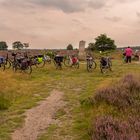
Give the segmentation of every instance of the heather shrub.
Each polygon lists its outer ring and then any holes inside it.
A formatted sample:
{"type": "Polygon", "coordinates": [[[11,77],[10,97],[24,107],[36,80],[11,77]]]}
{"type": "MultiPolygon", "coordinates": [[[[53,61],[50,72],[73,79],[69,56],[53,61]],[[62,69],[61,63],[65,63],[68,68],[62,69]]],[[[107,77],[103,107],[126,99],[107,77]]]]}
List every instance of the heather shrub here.
{"type": "Polygon", "coordinates": [[[126,121],[124,122],[117,120],[119,119],[114,119],[111,117],[108,116],[104,117],[98,117],[95,121],[95,123],[93,123],[93,127],[91,133],[91,140],[139,140],[140,138],[138,131],[140,131],[140,130],[138,130],[140,121],[139,123],[137,120],[135,120],[131,121],[131,125],[130,123],[126,121]],[[133,129],[134,127],[135,124],[136,129],[133,129]]]}
{"type": "Polygon", "coordinates": [[[135,117],[137,116],[133,117],[135,116],[131,117],[133,116],[129,117],[128,122],[129,123],[132,130],[136,133],[140,140],[140,120],[139,116],[135,117]]]}
{"type": "Polygon", "coordinates": [[[131,74],[127,75],[121,80],[123,81],[119,81],[124,84],[124,87],[129,90],[131,94],[139,93],[140,95],[140,78],[135,76],[131,74]]]}
{"type": "Polygon", "coordinates": [[[120,109],[125,109],[125,108],[133,106],[134,107],[140,107],[140,79],[135,77],[136,76],[131,75],[127,75],[115,85],[114,85],[110,87],[106,88],[100,90],[96,93],[94,98],[96,103],[99,103],[103,101],[107,103],[115,106],[119,108],[120,109]]]}

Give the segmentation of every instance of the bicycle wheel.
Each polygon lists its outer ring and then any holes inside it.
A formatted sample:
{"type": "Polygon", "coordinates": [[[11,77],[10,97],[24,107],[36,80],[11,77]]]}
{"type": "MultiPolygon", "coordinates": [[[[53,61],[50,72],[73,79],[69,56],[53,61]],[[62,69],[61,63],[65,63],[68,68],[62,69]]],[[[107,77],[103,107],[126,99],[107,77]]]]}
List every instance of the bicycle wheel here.
{"type": "Polygon", "coordinates": [[[52,59],[45,61],[49,64],[51,64],[51,60],[52,59]]]}
{"type": "Polygon", "coordinates": [[[11,62],[8,60],[6,60],[5,63],[5,68],[8,69],[11,67],[11,62]]]}
{"type": "Polygon", "coordinates": [[[97,65],[95,61],[87,61],[87,71],[90,72],[92,72],[95,68],[96,70],[97,65]]]}
{"type": "Polygon", "coordinates": [[[5,69],[5,65],[6,64],[2,63],[0,65],[0,71],[4,71],[5,69]]]}
{"type": "Polygon", "coordinates": [[[12,67],[12,68],[15,73],[18,69],[18,67],[19,67],[17,62],[13,62],[12,67]]]}
{"type": "Polygon", "coordinates": [[[31,66],[27,66],[23,71],[24,73],[31,74],[32,72],[32,67],[31,66]]]}
{"type": "Polygon", "coordinates": [[[93,63],[90,63],[88,60],[87,62],[87,70],[88,72],[92,72],[93,70],[93,66],[92,68],[93,63]]]}
{"type": "Polygon", "coordinates": [[[74,63],[74,67],[77,69],[79,69],[79,62],[75,64],[74,63]]]}
{"type": "Polygon", "coordinates": [[[112,71],[111,66],[100,66],[101,73],[106,73],[110,71],[112,71]]]}
{"type": "Polygon", "coordinates": [[[62,63],[56,63],[56,69],[57,69],[61,70],[62,68],[62,63]]]}
{"type": "Polygon", "coordinates": [[[108,63],[111,68],[112,65],[112,61],[109,59],[108,63]]]}
{"type": "Polygon", "coordinates": [[[64,60],[64,65],[68,67],[72,66],[71,65],[71,62],[69,58],[65,59],[64,60]]]}
{"type": "Polygon", "coordinates": [[[108,70],[106,66],[103,66],[101,63],[100,66],[101,73],[107,73],[108,70]]]}

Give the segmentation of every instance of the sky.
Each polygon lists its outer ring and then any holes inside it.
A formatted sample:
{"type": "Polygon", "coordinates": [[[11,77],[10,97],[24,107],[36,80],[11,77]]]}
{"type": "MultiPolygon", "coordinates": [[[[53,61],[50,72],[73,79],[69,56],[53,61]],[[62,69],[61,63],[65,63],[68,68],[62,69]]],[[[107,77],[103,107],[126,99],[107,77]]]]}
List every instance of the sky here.
{"type": "Polygon", "coordinates": [[[94,39],[101,34],[105,34],[115,40],[115,42],[118,47],[128,46],[135,46],[140,45],[140,0],[0,0],[0,41],[6,41],[10,47],[14,41],[20,41],[24,43],[29,43],[30,48],[35,48],[40,49],[49,48],[65,48],[69,44],[73,44],[74,48],[78,48],[80,40],[86,40],[86,47],[90,43],[95,41],[94,39]]]}

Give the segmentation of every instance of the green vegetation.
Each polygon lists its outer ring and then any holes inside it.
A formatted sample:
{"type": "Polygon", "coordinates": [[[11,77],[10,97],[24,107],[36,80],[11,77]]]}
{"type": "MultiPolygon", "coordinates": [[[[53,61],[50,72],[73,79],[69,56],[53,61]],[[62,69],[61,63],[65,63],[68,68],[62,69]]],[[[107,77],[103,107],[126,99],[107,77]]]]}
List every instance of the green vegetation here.
{"type": "Polygon", "coordinates": [[[29,47],[29,43],[21,43],[20,41],[16,41],[12,43],[12,48],[15,49],[19,50],[26,49],[29,47]]]}
{"type": "Polygon", "coordinates": [[[99,36],[95,38],[95,43],[89,43],[88,49],[94,51],[92,50],[104,51],[111,50],[115,50],[116,48],[115,41],[108,37],[107,36],[106,34],[103,34],[99,35],[99,36]]]}
{"type": "Polygon", "coordinates": [[[0,50],[7,50],[8,47],[6,42],[4,41],[0,41],[0,50]]]}
{"type": "Polygon", "coordinates": [[[105,103],[102,103],[98,106],[92,106],[90,98],[95,95],[95,92],[100,89],[118,81],[120,78],[128,73],[135,73],[139,74],[140,69],[139,65],[134,63],[130,64],[123,64],[121,60],[114,59],[113,62],[112,72],[102,74],[99,69],[99,60],[97,60],[97,69],[93,72],[89,74],[86,70],[86,65],[82,63],[79,69],[68,68],[64,67],[63,70],[56,70],[53,64],[45,66],[44,68],[39,69],[33,68],[33,72],[31,76],[25,74],[17,73],[13,73],[12,70],[7,70],[3,72],[0,72],[0,85],[1,89],[0,100],[4,101],[4,106],[0,104],[2,107],[2,111],[0,108],[0,140],[10,140],[10,134],[17,128],[21,126],[24,122],[24,112],[28,109],[33,107],[37,105],[37,102],[49,96],[49,93],[54,89],[64,92],[64,101],[66,102],[66,106],[60,110],[56,111],[55,119],[58,119],[60,123],[56,124],[52,124],[42,135],[41,134],[39,140],[50,140],[54,139],[59,140],[67,139],[80,140],[90,140],[90,136],[89,133],[92,126],[92,120],[99,116],[108,114],[121,115],[117,112],[118,110],[114,107],[105,103]]]}
{"type": "Polygon", "coordinates": [[[70,44],[67,46],[67,50],[73,50],[73,48],[72,44],[70,44]]]}

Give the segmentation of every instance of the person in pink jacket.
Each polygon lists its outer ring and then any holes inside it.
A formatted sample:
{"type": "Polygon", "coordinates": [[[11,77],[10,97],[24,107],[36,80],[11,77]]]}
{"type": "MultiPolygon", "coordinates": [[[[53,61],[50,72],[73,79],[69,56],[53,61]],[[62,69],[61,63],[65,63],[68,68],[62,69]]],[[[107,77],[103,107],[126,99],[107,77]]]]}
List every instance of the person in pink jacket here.
{"type": "Polygon", "coordinates": [[[133,50],[129,47],[128,46],[125,50],[126,62],[127,63],[131,63],[131,59],[133,52],[133,50]]]}

